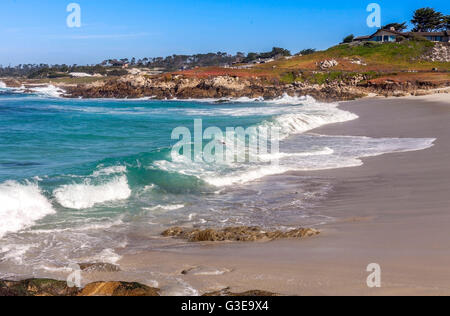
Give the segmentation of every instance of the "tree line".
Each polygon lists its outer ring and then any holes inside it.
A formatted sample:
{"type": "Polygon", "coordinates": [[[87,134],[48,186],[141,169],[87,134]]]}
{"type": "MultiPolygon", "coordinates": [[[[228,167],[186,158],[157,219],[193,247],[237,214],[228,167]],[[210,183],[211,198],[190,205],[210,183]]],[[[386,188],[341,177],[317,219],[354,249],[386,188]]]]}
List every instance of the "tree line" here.
{"type": "MultiPolygon", "coordinates": [[[[190,55],[172,55],[167,57],[141,58],[137,58],[107,59],[96,65],[87,65],[83,66],[77,65],[55,64],[57,65],[41,64],[23,64],[15,66],[0,67],[0,77],[25,77],[31,79],[55,78],[66,77],[73,72],[85,73],[93,75],[98,74],[106,76],[118,76],[128,74],[127,70],[123,69],[127,66],[131,68],[142,68],[157,69],[163,72],[169,72],[188,69],[192,69],[197,67],[220,66],[221,67],[238,63],[247,63],[259,59],[275,58],[279,56],[291,56],[291,52],[285,48],[274,47],[271,51],[259,53],[250,53],[246,54],[239,52],[234,55],[222,52],[190,55]]],[[[315,49],[306,49],[300,52],[303,55],[314,53],[315,49]]]]}

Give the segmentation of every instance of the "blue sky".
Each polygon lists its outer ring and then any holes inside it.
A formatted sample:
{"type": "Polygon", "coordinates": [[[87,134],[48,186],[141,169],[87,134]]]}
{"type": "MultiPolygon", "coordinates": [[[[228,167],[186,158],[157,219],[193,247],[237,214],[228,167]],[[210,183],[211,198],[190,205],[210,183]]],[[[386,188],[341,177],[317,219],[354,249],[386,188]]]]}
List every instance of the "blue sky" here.
{"type": "Polygon", "coordinates": [[[0,65],[24,63],[50,63],[85,64],[96,63],[108,58],[135,57],[149,57],[222,51],[231,53],[269,50],[274,46],[288,48],[294,53],[306,48],[324,49],[339,42],[348,34],[362,35],[375,31],[366,25],[366,6],[373,1],[381,5],[383,23],[410,21],[413,10],[421,7],[429,6],[450,15],[448,0],[370,1],[346,1],[324,0],[319,1],[287,0],[126,0],[1,0],[0,5],[0,65]],[[66,24],[66,7],[71,1],[81,5],[81,28],[69,28],[66,24]]]}

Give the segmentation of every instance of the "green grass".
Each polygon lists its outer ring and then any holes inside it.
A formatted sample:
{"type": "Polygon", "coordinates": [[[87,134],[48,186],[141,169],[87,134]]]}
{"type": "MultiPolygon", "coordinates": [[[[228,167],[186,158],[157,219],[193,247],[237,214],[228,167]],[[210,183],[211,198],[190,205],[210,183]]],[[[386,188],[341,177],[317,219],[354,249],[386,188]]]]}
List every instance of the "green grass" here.
{"type": "Polygon", "coordinates": [[[359,75],[363,75],[368,80],[376,78],[382,74],[372,71],[360,73],[356,72],[338,71],[330,71],[328,72],[305,72],[300,76],[295,78],[294,81],[307,82],[313,84],[324,84],[328,82],[339,81],[343,82],[347,82],[359,75]]]}
{"type": "Polygon", "coordinates": [[[368,42],[363,45],[354,46],[347,44],[332,47],[325,52],[336,57],[343,57],[360,56],[360,57],[378,60],[386,62],[392,62],[397,63],[400,61],[416,61],[433,47],[434,43],[427,41],[406,41],[399,43],[385,43],[381,44],[372,42],[368,42]]]}
{"type": "MultiPolygon", "coordinates": [[[[424,56],[428,54],[435,44],[432,42],[422,39],[417,40],[407,40],[397,43],[383,43],[369,42],[361,44],[343,44],[332,47],[324,51],[320,51],[306,56],[300,56],[287,60],[279,60],[272,63],[257,66],[256,68],[267,71],[273,74],[279,74],[283,82],[289,82],[293,80],[292,76],[287,73],[294,71],[312,71],[319,70],[317,64],[323,60],[336,59],[340,64],[329,71],[338,71],[362,73],[371,71],[388,73],[397,72],[403,72],[412,70],[425,71],[430,71],[434,68],[450,71],[450,62],[433,62],[424,60],[424,56]],[[359,65],[351,61],[356,58],[361,59],[364,64],[359,65]]],[[[321,81],[320,77],[317,81],[321,81]]]]}

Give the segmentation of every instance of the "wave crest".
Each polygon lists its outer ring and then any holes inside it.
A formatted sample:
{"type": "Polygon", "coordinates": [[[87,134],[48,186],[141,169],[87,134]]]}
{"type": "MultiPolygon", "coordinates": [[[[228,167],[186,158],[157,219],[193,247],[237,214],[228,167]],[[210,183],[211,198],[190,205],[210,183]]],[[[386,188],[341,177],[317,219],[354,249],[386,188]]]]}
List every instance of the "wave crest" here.
{"type": "Polygon", "coordinates": [[[51,204],[43,194],[37,184],[29,183],[25,184],[21,184],[15,181],[7,181],[7,182],[0,184],[0,238],[2,238],[6,233],[19,231],[34,225],[36,221],[41,219],[48,215],[56,213],[51,204]]]}
{"type": "Polygon", "coordinates": [[[100,185],[94,185],[86,181],[85,183],[79,184],[64,185],[56,189],[53,193],[58,203],[64,207],[72,209],[85,209],[93,207],[95,205],[111,201],[124,200],[130,197],[131,193],[126,176],[119,176],[121,177],[116,177],[110,181],[100,185]]]}

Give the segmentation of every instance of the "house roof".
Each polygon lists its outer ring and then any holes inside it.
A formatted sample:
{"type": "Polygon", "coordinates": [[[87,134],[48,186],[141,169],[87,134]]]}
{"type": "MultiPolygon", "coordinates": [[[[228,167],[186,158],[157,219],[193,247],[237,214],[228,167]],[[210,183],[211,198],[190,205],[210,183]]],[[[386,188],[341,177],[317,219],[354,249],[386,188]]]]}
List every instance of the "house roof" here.
{"type": "Polygon", "coordinates": [[[400,36],[408,37],[416,35],[421,36],[450,36],[450,31],[434,32],[400,32],[392,30],[384,29],[380,29],[371,35],[357,37],[353,40],[362,40],[369,39],[373,37],[377,34],[382,31],[385,32],[400,36]]]}
{"type": "Polygon", "coordinates": [[[444,31],[440,32],[409,32],[405,34],[411,35],[428,36],[447,36],[449,35],[449,31],[444,31]]]}
{"type": "Polygon", "coordinates": [[[365,36],[355,37],[354,40],[359,40],[370,39],[371,38],[370,34],[369,36],[365,36]]]}

